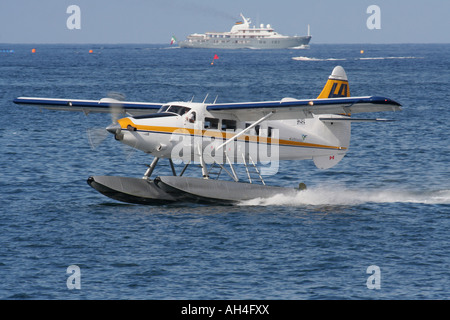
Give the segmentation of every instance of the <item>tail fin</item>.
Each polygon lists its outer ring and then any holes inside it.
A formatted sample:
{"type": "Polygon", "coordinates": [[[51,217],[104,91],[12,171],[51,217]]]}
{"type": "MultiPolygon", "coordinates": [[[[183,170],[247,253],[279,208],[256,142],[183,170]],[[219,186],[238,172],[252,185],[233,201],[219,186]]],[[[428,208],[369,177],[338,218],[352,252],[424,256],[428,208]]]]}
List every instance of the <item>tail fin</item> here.
{"type": "Polygon", "coordinates": [[[348,80],[344,68],[340,66],[336,66],[333,70],[331,75],[329,76],[328,80],[323,89],[317,99],[333,98],[342,97],[350,97],[350,93],[348,80]]]}
{"type": "MultiPolygon", "coordinates": [[[[338,121],[340,122],[331,123],[323,122],[323,125],[327,127],[328,130],[324,131],[332,135],[329,139],[335,139],[338,141],[337,145],[342,146],[341,150],[332,152],[326,155],[314,156],[313,159],[316,166],[321,169],[327,169],[332,167],[339,163],[345,155],[348,149],[350,143],[351,129],[351,123],[346,121],[338,121]]],[[[317,99],[335,98],[344,97],[350,97],[350,93],[348,79],[344,69],[340,66],[336,66],[329,77],[327,82],[317,99]]],[[[350,114],[342,114],[340,115],[350,116],[350,114]]]]}

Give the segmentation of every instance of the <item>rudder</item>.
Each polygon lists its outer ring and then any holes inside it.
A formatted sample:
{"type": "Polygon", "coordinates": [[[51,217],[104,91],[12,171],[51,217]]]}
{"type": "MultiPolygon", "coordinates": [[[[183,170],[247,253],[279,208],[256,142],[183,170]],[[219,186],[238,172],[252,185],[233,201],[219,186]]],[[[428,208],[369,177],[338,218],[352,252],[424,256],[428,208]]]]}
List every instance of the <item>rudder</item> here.
{"type": "Polygon", "coordinates": [[[333,98],[346,97],[350,97],[349,82],[346,74],[344,68],[340,66],[336,66],[333,70],[331,75],[329,76],[328,80],[319,96],[316,98],[319,99],[333,98]]]}
{"type": "MultiPolygon", "coordinates": [[[[336,144],[343,148],[342,150],[331,152],[329,154],[312,157],[317,168],[322,169],[327,169],[333,167],[342,160],[346,153],[350,144],[351,128],[351,122],[337,122],[323,122],[323,126],[327,129],[322,132],[327,132],[330,136],[327,138],[332,139],[336,139],[336,144]]],[[[346,97],[350,97],[349,82],[344,68],[340,66],[336,66],[329,77],[327,82],[317,99],[337,98],[346,97]]],[[[338,114],[341,116],[350,116],[350,114],[338,114]]]]}

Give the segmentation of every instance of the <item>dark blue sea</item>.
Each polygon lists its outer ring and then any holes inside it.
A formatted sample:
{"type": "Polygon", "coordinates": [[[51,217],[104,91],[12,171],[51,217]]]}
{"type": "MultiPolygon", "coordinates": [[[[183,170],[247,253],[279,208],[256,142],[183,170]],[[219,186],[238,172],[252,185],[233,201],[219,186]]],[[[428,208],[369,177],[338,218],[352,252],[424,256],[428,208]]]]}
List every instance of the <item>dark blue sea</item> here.
{"type": "MultiPolygon", "coordinates": [[[[450,150],[449,146],[450,90],[450,44],[356,45],[311,45],[310,50],[183,50],[161,45],[23,45],[0,44],[0,103],[2,124],[0,131],[0,299],[94,299],[209,300],[248,299],[267,300],[343,299],[450,299],[450,150]],[[119,92],[129,101],[165,102],[180,100],[208,101],[231,102],[278,100],[284,97],[313,98],[318,96],[335,65],[342,65],[347,72],[352,96],[383,95],[403,104],[403,112],[363,115],[390,118],[396,122],[353,124],[351,147],[345,158],[334,168],[319,171],[311,161],[283,161],[276,175],[265,177],[267,184],[296,187],[300,181],[306,183],[309,189],[295,197],[283,196],[233,205],[180,204],[147,206],[119,203],[98,193],[85,182],[90,175],[114,175],[141,177],[152,159],[147,155],[123,146],[110,135],[94,151],[89,144],[87,131],[104,127],[112,123],[109,115],[41,110],[34,107],[16,105],[12,102],[17,96],[97,99],[119,92]],[[77,266],[80,272],[68,272],[68,266],[77,266]],[[307,57],[300,61],[291,59],[298,56],[307,57]]],[[[168,163],[162,159],[158,174],[171,174],[168,163]]]]}

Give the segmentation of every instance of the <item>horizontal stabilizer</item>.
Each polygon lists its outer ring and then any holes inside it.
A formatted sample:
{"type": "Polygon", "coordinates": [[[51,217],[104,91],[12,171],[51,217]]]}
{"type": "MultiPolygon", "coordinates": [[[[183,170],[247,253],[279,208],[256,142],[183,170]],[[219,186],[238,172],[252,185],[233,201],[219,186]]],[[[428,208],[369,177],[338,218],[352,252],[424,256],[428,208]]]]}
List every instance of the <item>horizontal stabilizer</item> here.
{"type": "Polygon", "coordinates": [[[340,121],[347,122],[391,122],[396,120],[386,119],[364,119],[346,118],[318,118],[323,122],[336,122],[340,121]]]}

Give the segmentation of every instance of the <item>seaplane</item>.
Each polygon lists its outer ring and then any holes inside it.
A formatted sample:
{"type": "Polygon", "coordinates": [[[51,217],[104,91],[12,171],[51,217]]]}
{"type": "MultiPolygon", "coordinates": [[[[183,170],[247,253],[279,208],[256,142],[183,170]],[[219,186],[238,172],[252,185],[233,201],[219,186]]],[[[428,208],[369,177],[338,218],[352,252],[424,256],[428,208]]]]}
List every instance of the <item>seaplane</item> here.
{"type": "Polygon", "coordinates": [[[153,156],[152,160],[142,177],[106,176],[91,176],[86,180],[90,186],[104,195],[120,202],[150,205],[183,202],[210,203],[234,203],[251,199],[272,197],[278,194],[293,195],[306,189],[304,182],[292,187],[266,185],[263,176],[276,173],[281,160],[312,160],[318,169],[328,169],[339,163],[350,149],[351,123],[382,122],[391,120],[375,118],[356,118],[355,114],[401,110],[401,104],[389,98],[378,96],[350,96],[349,82],[345,70],[340,66],[335,66],[318,98],[306,99],[285,98],[273,101],[229,103],[206,102],[178,101],[166,103],[132,102],[112,97],[92,100],[19,97],[13,100],[15,104],[36,106],[50,110],[79,111],[89,114],[94,112],[120,114],[106,129],[117,141],[153,156]],[[160,159],[168,159],[173,175],[153,175],[160,159]],[[184,173],[191,164],[196,170],[196,176],[188,176],[184,173]],[[239,178],[237,166],[241,166],[243,174],[239,178]],[[175,164],[181,165],[177,172],[175,164]]]}

